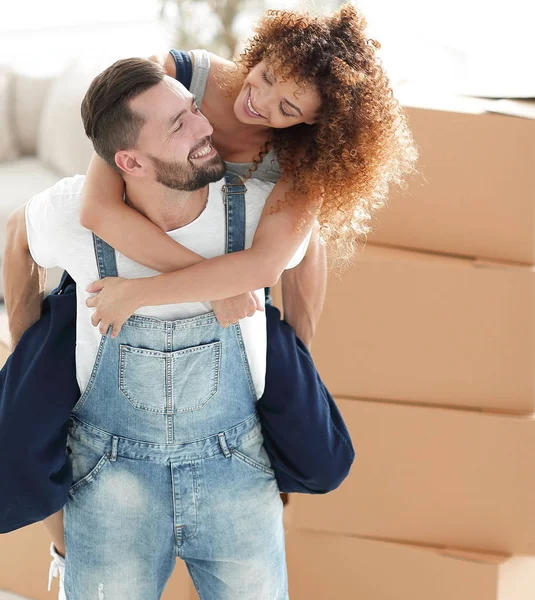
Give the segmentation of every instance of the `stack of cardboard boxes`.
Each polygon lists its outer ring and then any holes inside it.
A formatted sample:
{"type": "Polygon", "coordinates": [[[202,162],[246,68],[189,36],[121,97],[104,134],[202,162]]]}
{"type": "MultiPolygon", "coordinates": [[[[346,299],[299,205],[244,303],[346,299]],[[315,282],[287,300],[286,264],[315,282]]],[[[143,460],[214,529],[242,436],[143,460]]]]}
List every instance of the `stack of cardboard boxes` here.
{"type": "Polygon", "coordinates": [[[320,374],[337,399],[352,436],[357,456],[351,474],[338,490],[325,496],[291,496],[287,550],[291,600],[321,600],[340,598],[367,600],[524,600],[535,598],[535,386],[533,363],[535,346],[535,178],[535,119],[488,112],[506,110],[529,112],[530,106],[466,99],[446,104],[424,100],[425,107],[408,107],[411,127],[420,149],[420,176],[411,182],[408,192],[391,198],[390,208],[378,214],[375,234],[342,277],[331,277],[325,309],[312,349],[320,374]]]}

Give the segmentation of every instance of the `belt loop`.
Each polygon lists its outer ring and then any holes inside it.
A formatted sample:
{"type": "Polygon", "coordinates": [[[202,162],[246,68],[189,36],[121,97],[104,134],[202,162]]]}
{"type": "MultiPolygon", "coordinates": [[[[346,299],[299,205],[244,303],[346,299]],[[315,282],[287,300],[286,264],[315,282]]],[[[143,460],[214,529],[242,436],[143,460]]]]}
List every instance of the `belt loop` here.
{"type": "Polygon", "coordinates": [[[224,433],[220,433],[218,436],[219,441],[221,449],[225,457],[228,458],[232,455],[227,445],[226,439],[224,433]]]}
{"type": "Polygon", "coordinates": [[[117,436],[112,436],[112,448],[110,456],[110,460],[111,462],[115,462],[117,458],[118,438],[117,436]]]}

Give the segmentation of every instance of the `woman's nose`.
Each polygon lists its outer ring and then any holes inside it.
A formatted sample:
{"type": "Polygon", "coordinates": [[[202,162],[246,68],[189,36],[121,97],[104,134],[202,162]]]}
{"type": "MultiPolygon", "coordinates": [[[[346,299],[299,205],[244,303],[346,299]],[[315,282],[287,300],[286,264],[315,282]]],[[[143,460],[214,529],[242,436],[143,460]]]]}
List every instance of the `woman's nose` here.
{"type": "Polygon", "coordinates": [[[266,91],[258,94],[253,103],[253,107],[258,112],[264,116],[264,117],[269,118],[269,114],[270,112],[269,107],[271,103],[271,91],[266,90],[266,91]]]}

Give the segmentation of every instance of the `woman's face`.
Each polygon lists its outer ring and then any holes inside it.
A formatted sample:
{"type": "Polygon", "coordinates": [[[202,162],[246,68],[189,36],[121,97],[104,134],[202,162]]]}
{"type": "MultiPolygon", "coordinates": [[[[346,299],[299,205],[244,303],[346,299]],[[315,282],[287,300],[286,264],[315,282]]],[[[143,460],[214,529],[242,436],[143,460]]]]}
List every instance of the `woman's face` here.
{"type": "Polygon", "coordinates": [[[261,61],[248,74],[234,105],[234,112],[239,121],[249,124],[253,124],[276,128],[284,128],[303,123],[311,124],[315,122],[316,117],[321,105],[320,95],[314,87],[300,85],[292,78],[285,80],[275,74],[266,61],[261,61]]]}

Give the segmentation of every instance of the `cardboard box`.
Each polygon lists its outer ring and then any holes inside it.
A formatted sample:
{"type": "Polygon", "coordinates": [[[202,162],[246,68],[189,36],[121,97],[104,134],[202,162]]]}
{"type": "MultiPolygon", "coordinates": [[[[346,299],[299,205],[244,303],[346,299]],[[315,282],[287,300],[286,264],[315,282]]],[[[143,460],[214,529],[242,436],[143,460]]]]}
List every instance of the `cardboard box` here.
{"type": "Polygon", "coordinates": [[[529,266],[509,266],[386,248],[369,245],[355,258],[355,264],[339,276],[330,276],[325,307],[312,346],[312,353],[320,374],[331,392],[336,395],[529,414],[535,410],[534,353],[535,271],[529,266]]]}
{"type": "MultiPolygon", "coordinates": [[[[51,591],[47,592],[48,575],[51,558],[49,554],[50,538],[43,524],[38,523],[7,534],[0,535],[0,588],[36,600],[49,600],[57,598],[58,582],[57,577],[53,581],[51,591]]],[[[198,597],[183,561],[177,560],[176,566],[166,586],[161,600],[197,600],[198,597]]]]}
{"type": "Polygon", "coordinates": [[[532,175],[535,162],[535,112],[533,104],[521,103],[522,111],[510,109],[511,102],[505,105],[476,98],[439,98],[401,92],[397,95],[407,108],[410,126],[420,150],[418,166],[421,176],[412,178],[407,192],[392,190],[388,209],[379,212],[373,224],[374,234],[369,237],[370,242],[444,253],[528,264],[535,264],[535,180],[532,175]],[[492,110],[522,114],[525,118],[489,112],[492,110]]]}
{"type": "Polygon", "coordinates": [[[291,500],[291,528],[330,532],[496,553],[535,555],[535,418],[355,400],[342,399],[337,402],[352,436],[356,457],[350,475],[338,489],[324,496],[292,495],[291,500]]]}
{"type": "Polygon", "coordinates": [[[330,535],[292,530],[287,536],[287,555],[290,598],[294,600],[324,600],[337,598],[371,600],[532,600],[535,589],[535,558],[529,557],[476,553],[466,553],[429,547],[417,546],[351,537],[330,535]]]}

